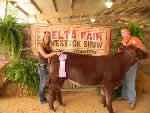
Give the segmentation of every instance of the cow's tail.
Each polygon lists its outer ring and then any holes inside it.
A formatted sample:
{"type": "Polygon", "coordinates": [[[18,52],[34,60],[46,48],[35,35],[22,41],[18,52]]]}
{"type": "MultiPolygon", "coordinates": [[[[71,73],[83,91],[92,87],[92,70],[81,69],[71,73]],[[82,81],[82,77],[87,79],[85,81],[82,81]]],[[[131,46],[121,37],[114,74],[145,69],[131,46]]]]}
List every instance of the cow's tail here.
{"type": "Polygon", "coordinates": [[[49,86],[51,81],[51,79],[49,75],[48,76],[46,82],[46,86],[49,86]]]}

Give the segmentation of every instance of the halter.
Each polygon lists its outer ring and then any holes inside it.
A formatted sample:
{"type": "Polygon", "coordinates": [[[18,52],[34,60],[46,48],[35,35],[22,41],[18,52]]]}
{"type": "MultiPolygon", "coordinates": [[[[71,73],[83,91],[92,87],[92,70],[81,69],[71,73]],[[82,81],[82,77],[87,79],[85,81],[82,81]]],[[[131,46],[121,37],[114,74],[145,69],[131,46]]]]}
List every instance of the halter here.
{"type": "Polygon", "coordinates": [[[135,57],[135,58],[137,62],[140,61],[139,58],[133,55],[127,50],[125,50],[129,55],[131,57],[135,57]]]}

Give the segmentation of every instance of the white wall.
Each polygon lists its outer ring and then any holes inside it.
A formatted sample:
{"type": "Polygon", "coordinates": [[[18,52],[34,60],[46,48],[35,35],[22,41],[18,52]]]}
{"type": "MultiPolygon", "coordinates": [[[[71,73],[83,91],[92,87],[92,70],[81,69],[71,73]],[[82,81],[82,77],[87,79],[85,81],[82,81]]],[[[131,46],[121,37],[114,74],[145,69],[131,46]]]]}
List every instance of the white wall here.
{"type": "Polygon", "coordinates": [[[0,1],[0,17],[3,19],[5,15],[6,2],[7,1],[0,1]]]}

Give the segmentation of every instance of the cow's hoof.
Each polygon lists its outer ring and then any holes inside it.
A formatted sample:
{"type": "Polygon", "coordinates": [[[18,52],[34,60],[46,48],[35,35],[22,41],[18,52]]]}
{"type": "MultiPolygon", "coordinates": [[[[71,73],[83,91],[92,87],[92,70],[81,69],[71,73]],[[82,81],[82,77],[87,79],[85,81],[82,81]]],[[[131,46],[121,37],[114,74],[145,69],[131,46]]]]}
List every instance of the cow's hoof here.
{"type": "Polygon", "coordinates": [[[51,111],[56,112],[56,109],[50,109],[51,111]]]}
{"type": "Polygon", "coordinates": [[[55,113],[56,111],[56,109],[55,111],[54,106],[49,105],[50,110],[54,111],[55,113]]]}
{"type": "Polygon", "coordinates": [[[60,106],[65,107],[65,104],[60,104],[60,106]]]}
{"type": "Polygon", "coordinates": [[[104,109],[106,106],[106,104],[104,104],[104,109]]]}

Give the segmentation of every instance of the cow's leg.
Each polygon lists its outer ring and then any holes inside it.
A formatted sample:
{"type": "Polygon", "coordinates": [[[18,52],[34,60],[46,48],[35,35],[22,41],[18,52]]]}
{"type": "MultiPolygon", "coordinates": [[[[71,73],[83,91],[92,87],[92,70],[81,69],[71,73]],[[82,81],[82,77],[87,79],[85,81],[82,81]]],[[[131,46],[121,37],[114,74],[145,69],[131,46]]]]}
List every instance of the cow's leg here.
{"type": "Polygon", "coordinates": [[[106,96],[105,92],[104,87],[101,87],[101,93],[102,99],[102,103],[104,106],[105,108],[106,106],[106,96]]]}
{"type": "Polygon", "coordinates": [[[106,105],[109,112],[110,113],[114,113],[113,110],[112,106],[113,92],[114,92],[113,89],[114,88],[108,87],[105,88],[106,98],[106,105]]]}
{"type": "Polygon", "coordinates": [[[65,106],[62,100],[61,90],[57,90],[56,92],[56,96],[58,100],[58,102],[61,106],[65,106]]]}
{"type": "Polygon", "coordinates": [[[54,108],[53,103],[54,105],[54,102],[56,99],[55,91],[50,89],[49,90],[49,94],[48,92],[49,96],[48,102],[50,110],[52,110],[56,111],[54,108]]]}

